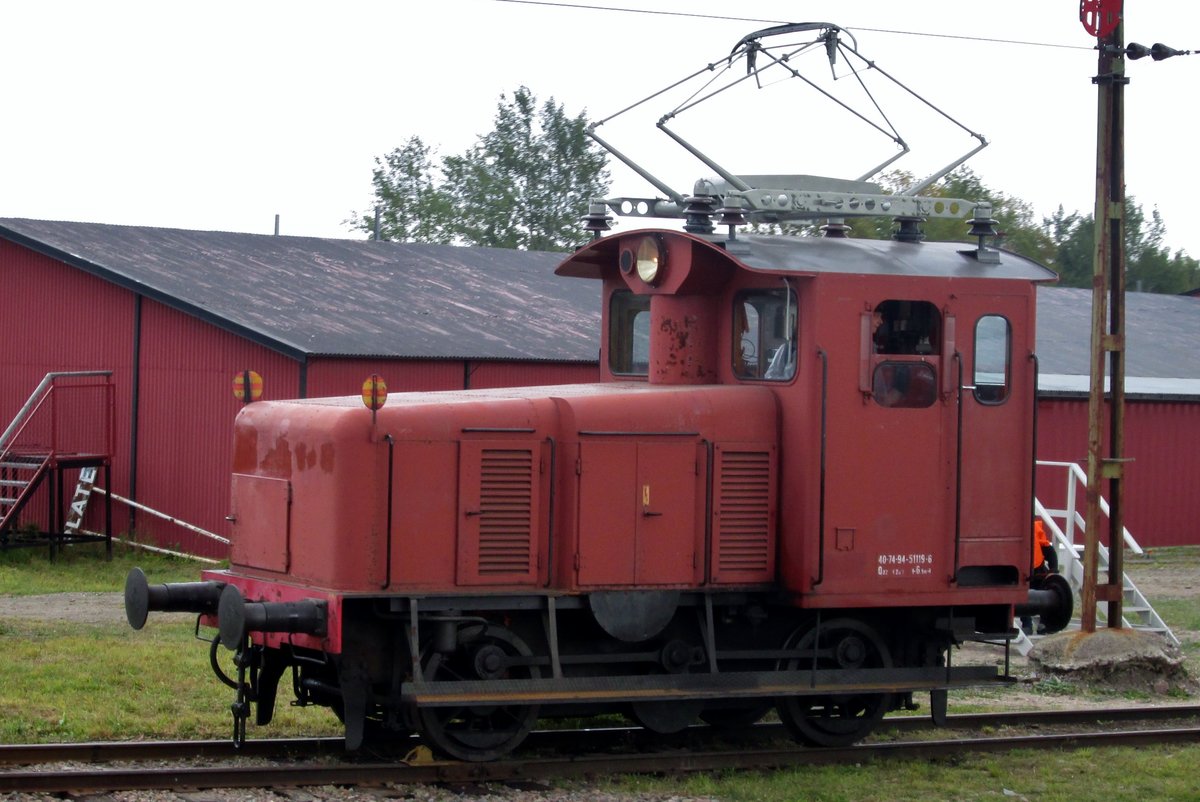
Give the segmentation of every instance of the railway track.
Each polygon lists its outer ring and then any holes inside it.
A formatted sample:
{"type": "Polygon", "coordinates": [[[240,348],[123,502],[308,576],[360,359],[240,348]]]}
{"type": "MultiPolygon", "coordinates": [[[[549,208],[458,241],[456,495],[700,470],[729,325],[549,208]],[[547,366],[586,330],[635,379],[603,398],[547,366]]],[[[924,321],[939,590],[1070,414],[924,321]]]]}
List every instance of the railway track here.
{"type": "MultiPolygon", "coordinates": [[[[0,792],[74,793],[131,790],[362,785],[523,781],[625,773],[681,773],[727,769],[774,769],[805,765],[849,763],[883,759],[920,759],[975,752],[1200,742],[1200,706],[1190,706],[954,715],[948,718],[949,729],[1110,727],[1104,731],[1069,731],[966,738],[908,739],[869,743],[841,749],[805,749],[783,743],[782,728],[763,724],[734,735],[737,746],[714,736],[711,729],[703,728],[666,740],[667,750],[644,751],[644,731],[624,728],[535,733],[519,758],[484,764],[429,760],[427,753],[413,752],[405,759],[408,743],[397,744],[396,753],[346,756],[337,738],[252,740],[236,752],[228,743],[213,741],[65,744],[0,746],[0,764],[18,767],[0,772],[0,792]],[[214,765],[119,765],[124,762],[186,760],[212,761],[214,765]],[[557,755],[553,746],[571,742],[572,755],[557,755]],[[1179,722],[1173,727],[1150,726],[1169,721],[1179,722]],[[229,765],[236,755],[241,765],[229,765]]],[[[910,732],[930,728],[925,717],[898,717],[886,721],[879,731],[910,732]]]]}

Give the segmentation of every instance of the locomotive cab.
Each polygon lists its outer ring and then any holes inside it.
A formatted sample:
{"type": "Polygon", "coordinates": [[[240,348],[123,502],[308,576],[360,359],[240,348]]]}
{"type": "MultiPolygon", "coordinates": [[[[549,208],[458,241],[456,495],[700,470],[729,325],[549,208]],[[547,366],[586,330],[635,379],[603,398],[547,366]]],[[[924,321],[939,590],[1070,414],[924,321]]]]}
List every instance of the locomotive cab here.
{"type": "Polygon", "coordinates": [[[745,236],[730,240],[663,231],[610,236],[579,251],[558,270],[561,274],[602,280],[605,307],[601,369],[606,379],[661,384],[712,384],[766,388],[779,399],[780,500],[777,545],[780,582],[801,608],[977,606],[973,627],[981,633],[1003,633],[1010,627],[1008,605],[1026,602],[1028,591],[1036,363],[1033,338],[1036,282],[1051,279],[1051,272],[1017,255],[988,251],[995,261],[959,244],[745,236]]]}

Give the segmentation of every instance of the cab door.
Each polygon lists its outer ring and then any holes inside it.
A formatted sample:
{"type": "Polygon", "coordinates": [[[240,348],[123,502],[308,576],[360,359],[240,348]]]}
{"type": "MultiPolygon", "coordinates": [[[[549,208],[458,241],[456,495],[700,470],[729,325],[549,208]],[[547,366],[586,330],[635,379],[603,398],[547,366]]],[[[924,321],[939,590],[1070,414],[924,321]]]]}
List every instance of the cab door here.
{"type": "Polygon", "coordinates": [[[1028,321],[1032,313],[1029,295],[990,295],[976,299],[964,297],[959,318],[959,352],[963,370],[960,398],[962,422],[958,482],[960,486],[957,583],[961,586],[1015,585],[1022,581],[1030,563],[1029,537],[1032,530],[1032,432],[1036,387],[1036,377],[1028,321]]]}

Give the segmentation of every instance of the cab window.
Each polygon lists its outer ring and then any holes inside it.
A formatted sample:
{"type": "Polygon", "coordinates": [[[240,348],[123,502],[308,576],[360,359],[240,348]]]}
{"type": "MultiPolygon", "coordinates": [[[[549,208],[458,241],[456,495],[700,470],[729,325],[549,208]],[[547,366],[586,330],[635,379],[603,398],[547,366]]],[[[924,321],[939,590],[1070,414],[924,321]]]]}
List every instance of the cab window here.
{"type": "Polygon", "coordinates": [[[733,311],[733,372],[738,378],[754,380],[787,381],[795,377],[797,366],[797,306],[795,293],[789,289],[744,290],[735,296],[733,311]]]}
{"type": "Polygon", "coordinates": [[[937,398],[937,385],[935,372],[930,364],[917,361],[908,362],[886,361],[876,365],[873,376],[872,391],[874,399],[880,406],[892,408],[922,408],[932,406],[937,398]]]}
{"type": "Polygon", "coordinates": [[[1011,330],[1008,320],[998,315],[987,315],[980,318],[975,329],[974,393],[977,400],[984,404],[1001,404],[1008,398],[1011,373],[1011,330]]]}
{"type": "Polygon", "coordinates": [[[648,376],[650,320],[650,296],[638,296],[626,289],[613,293],[610,301],[608,359],[611,372],[618,375],[648,376]]]}
{"type": "Polygon", "coordinates": [[[936,306],[926,301],[886,300],[877,305],[874,310],[873,343],[875,354],[912,355],[933,355],[941,352],[941,315],[936,306]]]}

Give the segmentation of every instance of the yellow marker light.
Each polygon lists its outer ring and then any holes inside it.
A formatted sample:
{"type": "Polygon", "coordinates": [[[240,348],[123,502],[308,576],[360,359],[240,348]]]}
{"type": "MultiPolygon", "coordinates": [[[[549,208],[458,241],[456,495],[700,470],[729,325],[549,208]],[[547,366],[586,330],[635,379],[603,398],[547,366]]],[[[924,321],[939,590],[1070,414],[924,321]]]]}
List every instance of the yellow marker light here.
{"type": "Polygon", "coordinates": [[[233,377],[233,394],[236,399],[245,403],[260,400],[263,390],[263,379],[256,371],[242,371],[233,377]],[[246,389],[249,384],[249,395],[246,389]]]}
{"type": "Polygon", "coordinates": [[[371,374],[364,382],[362,386],[362,399],[365,406],[373,411],[376,411],[385,405],[388,393],[385,381],[377,374],[371,374]]]}

